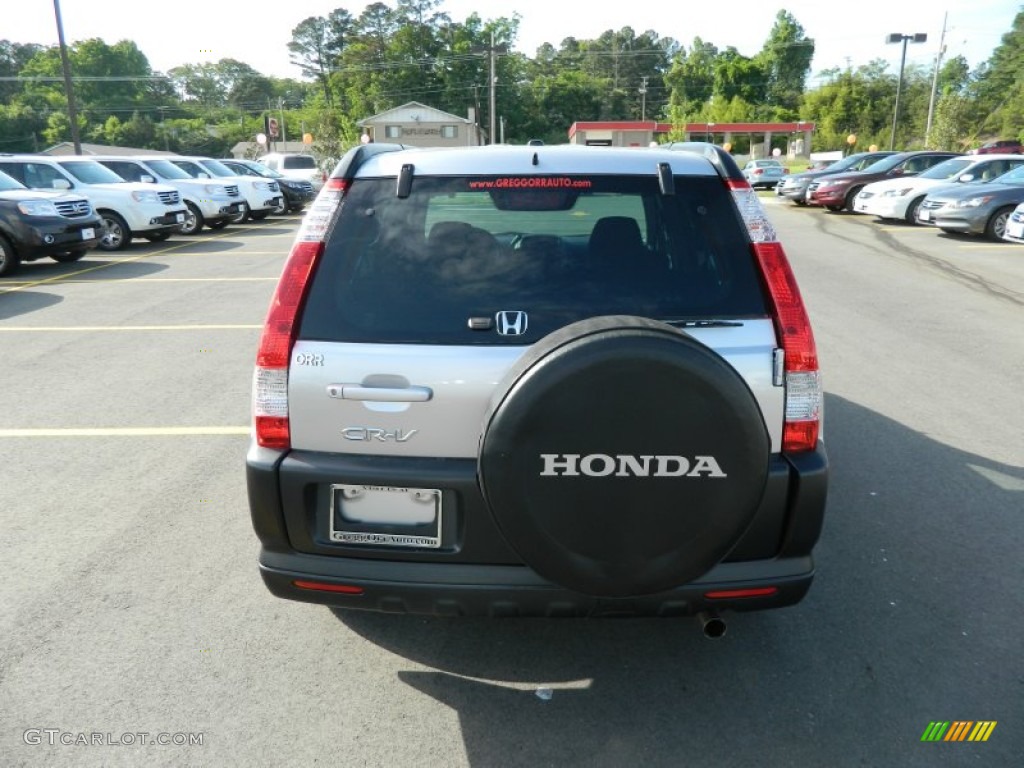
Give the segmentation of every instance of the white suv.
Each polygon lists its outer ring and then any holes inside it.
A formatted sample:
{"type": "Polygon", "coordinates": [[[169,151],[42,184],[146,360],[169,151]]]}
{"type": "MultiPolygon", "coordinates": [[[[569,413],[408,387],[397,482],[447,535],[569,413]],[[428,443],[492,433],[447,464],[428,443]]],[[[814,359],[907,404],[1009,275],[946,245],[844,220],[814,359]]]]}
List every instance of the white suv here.
{"type": "Polygon", "coordinates": [[[178,229],[184,235],[196,234],[205,225],[213,229],[219,229],[228,225],[231,219],[244,211],[245,202],[242,198],[237,184],[224,183],[194,179],[169,160],[169,156],[148,156],[100,156],[95,159],[124,178],[135,181],[166,184],[173,187],[179,191],[187,209],[183,222],[178,229]]]}
{"type": "Polygon", "coordinates": [[[319,193],[325,183],[327,176],[319,166],[313,155],[297,153],[269,153],[257,158],[260,163],[272,169],[288,176],[300,178],[310,181],[313,186],[315,193],[319,193]]]}
{"type": "Polygon", "coordinates": [[[810,586],[826,500],[827,460],[821,437],[822,390],[811,326],[786,255],[754,191],[728,153],[707,143],[649,150],[536,145],[417,150],[372,143],[347,153],[304,218],[270,306],[255,365],[253,437],[247,457],[248,496],[264,582],[279,597],[360,609],[458,615],[703,615],[704,632],[719,637],[725,627],[718,611],[775,608],[799,602],[810,586]]]}
{"type": "Polygon", "coordinates": [[[83,157],[53,157],[34,155],[2,155],[0,159],[0,169],[29,188],[52,190],[73,190],[87,197],[102,218],[104,227],[98,248],[105,251],[117,251],[128,247],[135,236],[155,241],[166,239],[185,221],[186,209],[177,190],[170,186],[130,182],[91,158],[83,157]]]}
{"type": "Polygon", "coordinates": [[[282,200],[282,194],[278,183],[272,179],[260,178],[238,174],[215,159],[202,157],[183,156],[168,158],[176,165],[194,178],[210,178],[237,185],[245,201],[243,211],[232,219],[232,223],[241,223],[251,218],[261,220],[280,207],[282,200]]]}

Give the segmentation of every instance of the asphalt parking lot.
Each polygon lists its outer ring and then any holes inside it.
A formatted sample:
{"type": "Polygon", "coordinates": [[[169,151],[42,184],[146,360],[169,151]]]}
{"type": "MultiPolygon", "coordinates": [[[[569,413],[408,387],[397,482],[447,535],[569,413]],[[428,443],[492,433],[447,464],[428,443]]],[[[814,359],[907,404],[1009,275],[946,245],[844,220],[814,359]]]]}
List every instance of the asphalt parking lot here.
{"type": "Polygon", "coordinates": [[[8,405],[0,415],[4,463],[0,488],[0,631],[0,762],[7,766],[265,765],[588,766],[655,765],[1014,766],[1024,752],[1024,599],[1020,591],[1024,537],[1024,415],[1019,394],[1024,362],[1024,248],[781,204],[763,198],[786,246],[814,322],[827,393],[825,431],[833,469],[816,581],[804,603],[781,611],[730,616],[727,637],[709,642],[690,620],[446,620],[409,616],[347,614],[272,598],[259,581],[244,480],[252,367],[264,313],[300,218],[292,216],[134,247],[117,256],[95,253],[74,265],[34,262],[0,284],[0,357],[8,405]],[[922,743],[932,721],[997,722],[986,743],[922,743]]]}

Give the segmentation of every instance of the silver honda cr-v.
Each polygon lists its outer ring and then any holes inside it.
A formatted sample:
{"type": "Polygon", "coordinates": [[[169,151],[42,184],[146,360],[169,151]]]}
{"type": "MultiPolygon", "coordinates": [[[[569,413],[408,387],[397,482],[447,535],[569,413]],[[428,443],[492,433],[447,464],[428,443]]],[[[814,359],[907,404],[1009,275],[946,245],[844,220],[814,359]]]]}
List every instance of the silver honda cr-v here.
{"type": "Polygon", "coordinates": [[[456,615],[703,615],[708,633],[721,633],[720,611],[774,608],[799,602],[809,588],[826,499],[827,463],[821,437],[822,391],[811,326],[782,246],[754,193],[729,155],[704,143],[640,149],[520,146],[427,150],[371,143],[347,154],[304,219],[271,303],[254,370],[253,439],[247,458],[248,493],[263,579],[276,596],[351,608],[456,615]]]}

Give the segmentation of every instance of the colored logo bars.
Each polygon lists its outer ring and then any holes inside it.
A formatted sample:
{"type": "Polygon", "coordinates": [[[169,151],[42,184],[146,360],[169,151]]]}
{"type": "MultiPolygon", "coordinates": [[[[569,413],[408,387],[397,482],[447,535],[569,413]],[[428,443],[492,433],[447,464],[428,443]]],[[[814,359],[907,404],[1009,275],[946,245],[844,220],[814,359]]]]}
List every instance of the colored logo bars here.
{"type": "Polygon", "coordinates": [[[987,741],[996,726],[997,721],[932,721],[928,726],[921,737],[921,742],[935,742],[939,741],[960,742],[966,741],[975,742],[987,741]]]}

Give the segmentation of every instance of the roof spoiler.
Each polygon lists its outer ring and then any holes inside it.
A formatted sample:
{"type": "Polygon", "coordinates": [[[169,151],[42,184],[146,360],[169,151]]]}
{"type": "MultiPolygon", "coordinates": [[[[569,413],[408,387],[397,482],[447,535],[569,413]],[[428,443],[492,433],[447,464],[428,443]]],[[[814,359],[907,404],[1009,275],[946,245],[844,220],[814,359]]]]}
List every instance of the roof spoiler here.
{"type": "Polygon", "coordinates": [[[701,155],[711,162],[722,179],[743,181],[744,177],[738,165],[730,153],[719,146],[708,142],[672,142],[659,148],[689,152],[701,155]]]}
{"type": "Polygon", "coordinates": [[[331,174],[331,178],[353,179],[360,166],[373,157],[379,154],[404,150],[412,148],[406,145],[390,143],[368,143],[350,149],[341,159],[331,174]]]}

